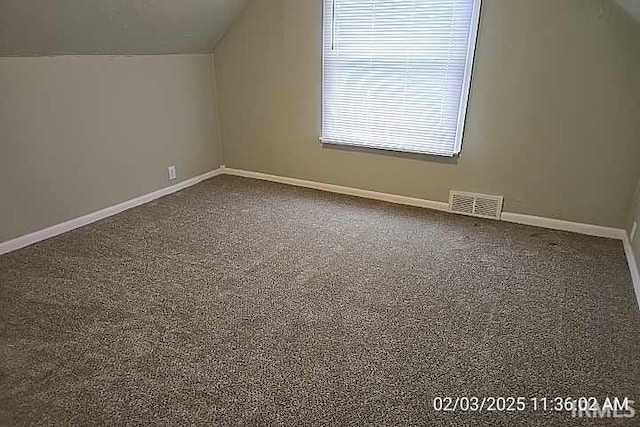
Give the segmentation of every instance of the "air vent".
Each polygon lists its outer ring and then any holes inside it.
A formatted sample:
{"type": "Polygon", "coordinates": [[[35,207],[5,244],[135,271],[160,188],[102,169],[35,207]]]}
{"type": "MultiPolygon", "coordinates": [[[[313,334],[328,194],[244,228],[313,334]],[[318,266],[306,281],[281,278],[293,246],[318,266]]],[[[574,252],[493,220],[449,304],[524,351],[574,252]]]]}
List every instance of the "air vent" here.
{"type": "Polygon", "coordinates": [[[500,219],[502,210],[503,200],[503,196],[498,196],[456,191],[450,191],[449,211],[455,213],[494,219],[500,219]]]}

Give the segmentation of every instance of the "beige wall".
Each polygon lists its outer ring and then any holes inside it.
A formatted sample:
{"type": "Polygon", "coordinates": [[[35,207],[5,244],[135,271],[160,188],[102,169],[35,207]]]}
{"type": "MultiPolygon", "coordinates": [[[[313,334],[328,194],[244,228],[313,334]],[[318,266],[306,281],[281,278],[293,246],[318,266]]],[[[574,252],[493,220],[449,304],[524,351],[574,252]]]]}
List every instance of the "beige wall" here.
{"type": "Polygon", "coordinates": [[[166,168],[171,164],[177,165],[179,182],[219,167],[220,153],[216,135],[212,55],[171,55],[165,56],[110,57],[106,56],[19,58],[0,58],[0,242],[59,223],[170,185],[166,168]]]}
{"type": "Polygon", "coordinates": [[[320,126],[321,0],[253,0],[215,51],[224,164],[233,167],[441,201],[447,201],[449,188],[505,195],[505,211],[515,212],[621,228],[625,227],[629,205],[640,171],[640,143],[640,31],[629,17],[610,2],[595,0],[485,0],[483,10],[462,157],[453,162],[431,157],[400,156],[365,150],[350,150],[322,147],[317,141],[320,126]]]}

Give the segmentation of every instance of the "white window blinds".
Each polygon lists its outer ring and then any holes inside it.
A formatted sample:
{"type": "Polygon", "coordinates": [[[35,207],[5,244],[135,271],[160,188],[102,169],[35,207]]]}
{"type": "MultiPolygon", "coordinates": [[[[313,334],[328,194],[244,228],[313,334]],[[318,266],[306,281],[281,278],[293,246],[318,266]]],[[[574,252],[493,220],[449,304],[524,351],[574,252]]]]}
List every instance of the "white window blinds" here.
{"type": "Polygon", "coordinates": [[[452,156],[460,152],[480,6],[480,0],[324,0],[322,142],[361,146],[397,151],[452,156]]]}

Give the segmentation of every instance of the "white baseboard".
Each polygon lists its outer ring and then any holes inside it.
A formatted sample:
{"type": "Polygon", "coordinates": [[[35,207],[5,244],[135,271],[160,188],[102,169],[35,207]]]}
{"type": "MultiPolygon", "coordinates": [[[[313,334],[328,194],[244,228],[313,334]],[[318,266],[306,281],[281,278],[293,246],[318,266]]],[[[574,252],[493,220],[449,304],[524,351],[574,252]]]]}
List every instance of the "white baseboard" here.
{"type": "Polygon", "coordinates": [[[623,240],[626,234],[625,230],[615,228],[568,221],[556,219],[534,216],[516,213],[503,212],[501,218],[503,221],[527,225],[556,230],[574,232],[580,234],[623,240]]]}
{"type": "MultiPolygon", "coordinates": [[[[179,183],[98,211],[53,226],[0,244],[0,255],[25,247],[32,244],[83,226],[146,203],[196,184],[204,180],[223,174],[245,177],[338,193],[399,204],[432,209],[440,211],[448,211],[448,203],[366,190],[318,182],[237,169],[226,168],[223,164],[220,168],[179,183]]],[[[601,226],[507,212],[502,212],[503,221],[595,236],[622,240],[624,247],[639,307],[640,307],[640,275],[629,238],[625,230],[601,226]]]]}
{"type": "MultiPolygon", "coordinates": [[[[448,203],[417,198],[396,195],[318,182],[267,174],[263,173],[222,167],[224,174],[246,177],[332,192],[406,205],[428,208],[441,211],[448,211],[448,203]]],[[[626,234],[624,230],[614,228],[554,219],[507,212],[503,212],[501,219],[504,221],[564,231],[576,232],[576,233],[622,240],[626,234]]]]}
{"type": "MultiPolygon", "coordinates": [[[[354,188],[319,182],[230,168],[222,166],[220,168],[170,186],[101,210],[14,239],[0,244],[0,254],[6,253],[91,223],[191,186],[215,176],[223,174],[245,177],[338,193],[399,204],[432,209],[440,211],[448,211],[448,203],[354,188]]],[[[588,224],[508,212],[503,212],[501,219],[504,221],[601,237],[623,240],[628,237],[625,230],[588,224]]]]}
{"type": "Polygon", "coordinates": [[[194,185],[202,181],[223,173],[223,168],[214,170],[179,183],[132,199],[68,221],[19,237],[2,243],[0,243],[0,255],[25,247],[38,242],[61,234],[89,224],[132,208],[149,202],[164,196],[194,185]]]}
{"type": "Polygon", "coordinates": [[[638,307],[640,309],[640,276],[639,267],[635,258],[632,245],[629,236],[625,233],[623,240],[623,243],[631,275],[635,293],[637,299],[638,307]]]}
{"type": "Polygon", "coordinates": [[[428,200],[410,197],[372,191],[312,181],[266,174],[262,173],[223,167],[223,174],[245,177],[274,182],[315,189],[341,194],[349,195],[388,202],[405,205],[427,208],[442,211],[448,211],[448,203],[428,200]]]}

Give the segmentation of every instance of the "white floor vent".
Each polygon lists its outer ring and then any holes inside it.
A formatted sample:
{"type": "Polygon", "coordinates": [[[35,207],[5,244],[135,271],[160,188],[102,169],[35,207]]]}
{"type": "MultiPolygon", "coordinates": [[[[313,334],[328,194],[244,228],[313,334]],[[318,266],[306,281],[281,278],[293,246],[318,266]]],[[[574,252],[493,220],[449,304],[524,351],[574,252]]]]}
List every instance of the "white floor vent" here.
{"type": "Polygon", "coordinates": [[[457,191],[450,191],[449,211],[455,213],[494,219],[500,219],[502,210],[503,200],[503,196],[496,196],[457,191]]]}

